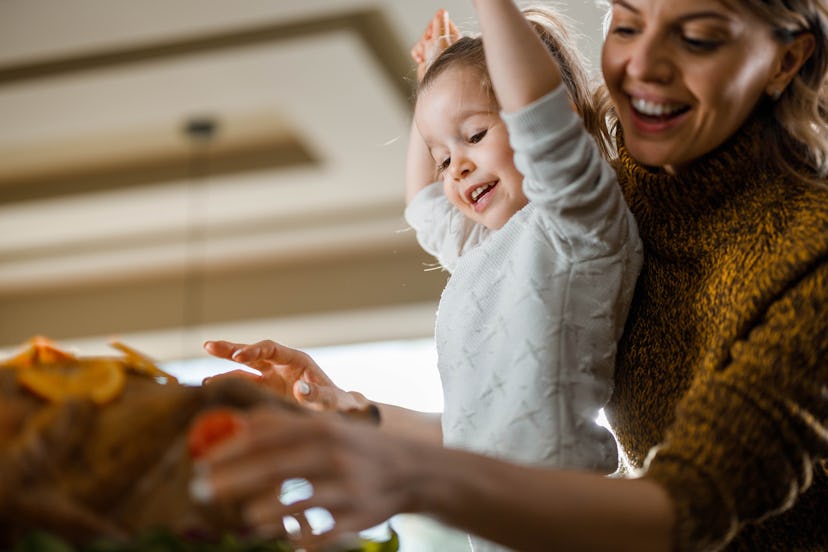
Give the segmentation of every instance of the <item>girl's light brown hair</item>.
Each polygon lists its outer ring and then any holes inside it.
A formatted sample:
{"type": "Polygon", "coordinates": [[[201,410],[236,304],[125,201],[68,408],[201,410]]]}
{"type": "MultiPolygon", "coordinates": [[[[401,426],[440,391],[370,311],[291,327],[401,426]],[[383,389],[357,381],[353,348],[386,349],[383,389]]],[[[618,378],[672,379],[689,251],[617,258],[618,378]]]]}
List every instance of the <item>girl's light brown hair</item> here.
{"type": "MultiPolygon", "coordinates": [[[[604,157],[608,159],[614,157],[614,142],[611,138],[608,125],[608,117],[611,104],[606,89],[602,85],[594,84],[586,63],[576,47],[575,39],[562,15],[546,7],[535,6],[522,9],[522,12],[558,63],[563,83],[567,88],[568,94],[584,122],[585,128],[595,139],[604,157]]],[[[497,104],[488,73],[481,36],[464,36],[445,50],[432,62],[419,83],[418,90],[423,90],[447,69],[459,65],[473,69],[480,75],[481,86],[491,96],[493,103],[497,104]]]]}

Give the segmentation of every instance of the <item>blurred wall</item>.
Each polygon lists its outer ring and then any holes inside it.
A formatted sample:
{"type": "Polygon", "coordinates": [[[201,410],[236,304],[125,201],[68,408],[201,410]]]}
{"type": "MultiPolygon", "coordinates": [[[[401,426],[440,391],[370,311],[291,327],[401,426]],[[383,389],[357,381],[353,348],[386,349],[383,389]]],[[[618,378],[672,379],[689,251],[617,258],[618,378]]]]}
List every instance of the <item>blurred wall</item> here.
{"type": "MultiPolygon", "coordinates": [[[[437,301],[447,276],[420,249],[402,217],[402,188],[413,73],[407,52],[437,7],[446,7],[463,29],[475,30],[471,2],[457,0],[435,4],[397,0],[315,0],[291,1],[149,0],[117,3],[106,0],[5,0],[0,3],[0,181],[0,351],[9,351],[36,333],[94,352],[115,336],[161,360],[201,355],[200,342],[207,337],[250,341],[270,337],[300,347],[431,335],[437,301]]],[[[561,5],[578,23],[587,56],[597,60],[601,11],[589,0],[561,5]]]]}

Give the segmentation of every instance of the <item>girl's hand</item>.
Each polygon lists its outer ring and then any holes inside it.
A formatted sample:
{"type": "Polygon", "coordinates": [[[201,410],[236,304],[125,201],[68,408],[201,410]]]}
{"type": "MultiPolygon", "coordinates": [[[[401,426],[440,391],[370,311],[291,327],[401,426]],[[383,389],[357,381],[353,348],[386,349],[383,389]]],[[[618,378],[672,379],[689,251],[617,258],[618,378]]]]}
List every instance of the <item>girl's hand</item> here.
{"type": "Polygon", "coordinates": [[[209,451],[197,466],[191,492],[197,501],[229,501],[241,504],[246,521],[256,533],[266,536],[277,536],[284,533],[283,518],[289,515],[302,521],[303,512],[311,508],[325,508],[334,519],[334,527],[321,534],[312,534],[306,527],[297,538],[301,547],[313,550],[346,536],[382,523],[398,512],[412,511],[416,485],[413,481],[418,470],[420,445],[388,434],[379,434],[375,428],[361,424],[350,423],[343,418],[326,413],[310,413],[302,415],[264,406],[244,416],[243,430],[209,451]],[[302,477],[312,484],[312,497],[287,505],[274,498],[283,480],[302,477]]]}
{"type": "Polygon", "coordinates": [[[205,379],[204,383],[208,384],[213,378],[230,377],[246,377],[263,385],[284,398],[291,400],[315,410],[333,410],[342,411],[367,409],[369,403],[365,397],[358,393],[347,392],[336,386],[332,381],[309,355],[302,351],[287,347],[270,340],[266,340],[251,344],[243,344],[226,341],[206,341],[203,348],[211,355],[241,363],[259,373],[255,374],[242,370],[235,370],[205,379]]]}
{"type": "Polygon", "coordinates": [[[417,78],[419,83],[430,64],[439,54],[458,40],[462,36],[454,23],[450,20],[448,12],[444,9],[440,9],[436,13],[420,38],[411,50],[411,57],[417,64],[417,78]]]}

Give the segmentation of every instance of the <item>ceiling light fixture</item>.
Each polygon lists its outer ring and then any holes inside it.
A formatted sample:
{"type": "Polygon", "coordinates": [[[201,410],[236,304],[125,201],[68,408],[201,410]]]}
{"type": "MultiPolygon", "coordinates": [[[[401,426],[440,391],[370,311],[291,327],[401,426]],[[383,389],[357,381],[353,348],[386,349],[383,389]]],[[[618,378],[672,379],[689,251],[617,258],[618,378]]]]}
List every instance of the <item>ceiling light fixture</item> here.
{"type": "Polygon", "coordinates": [[[182,352],[191,349],[191,340],[196,339],[202,340],[203,336],[197,335],[204,320],[206,249],[207,243],[208,191],[205,184],[210,172],[210,145],[213,141],[218,129],[218,123],[215,118],[207,116],[199,116],[188,119],[183,126],[183,130],[190,143],[190,154],[186,190],[187,198],[185,247],[186,251],[186,265],[183,285],[182,316],[182,340],[182,352]]]}

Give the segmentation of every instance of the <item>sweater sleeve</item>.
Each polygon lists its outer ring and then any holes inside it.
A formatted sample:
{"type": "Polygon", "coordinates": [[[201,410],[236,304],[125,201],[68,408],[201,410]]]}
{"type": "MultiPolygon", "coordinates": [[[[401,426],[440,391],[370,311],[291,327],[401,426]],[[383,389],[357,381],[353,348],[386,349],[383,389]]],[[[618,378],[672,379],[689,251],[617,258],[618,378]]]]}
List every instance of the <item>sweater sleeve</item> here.
{"type": "Polygon", "coordinates": [[[468,219],[447,199],[442,189],[442,183],[434,182],[419,191],[409,203],[404,212],[405,220],[415,231],[418,242],[426,252],[436,257],[443,267],[451,272],[462,254],[484,240],[489,233],[488,229],[468,219]]]}
{"type": "Polygon", "coordinates": [[[746,524],[760,521],[789,509],[801,494],[807,490],[822,459],[828,458],[828,264],[824,263],[766,309],[763,320],[747,335],[732,346],[729,364],[720,370],[696,379],[678,406],[675,419],[663,442],[651,451],[645,466],[645,477],[653,478],[664,486],[674,501],[677,523],[675,536],[678,550],[719,550],[746,524]]]}
{"type": "Polygon", "coordinates": [[[582,258],[595,258],[613,254],[626,244],[638,240],[637,228],[619,187],[615,171],[602,156],[594,138],[584,129],[581,117],[571,108],[565,85],[559,87],[515,113],[500,113],[507,125],[516,166],[524,176],[524,191],[527,197],[541,212],[549,235],[559,244],[563,253],[582,258]]]}

